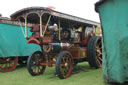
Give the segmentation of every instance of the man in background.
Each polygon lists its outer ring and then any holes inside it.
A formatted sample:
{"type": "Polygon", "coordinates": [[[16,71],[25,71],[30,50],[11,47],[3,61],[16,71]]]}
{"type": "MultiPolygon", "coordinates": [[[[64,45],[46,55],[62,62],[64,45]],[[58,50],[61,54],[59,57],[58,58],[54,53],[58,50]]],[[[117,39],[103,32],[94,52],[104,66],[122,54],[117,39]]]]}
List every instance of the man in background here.
{"type": "Polygon", "coordinates": [[[2,14],[0,14],[0,17],[2,17],[2,14]]]}

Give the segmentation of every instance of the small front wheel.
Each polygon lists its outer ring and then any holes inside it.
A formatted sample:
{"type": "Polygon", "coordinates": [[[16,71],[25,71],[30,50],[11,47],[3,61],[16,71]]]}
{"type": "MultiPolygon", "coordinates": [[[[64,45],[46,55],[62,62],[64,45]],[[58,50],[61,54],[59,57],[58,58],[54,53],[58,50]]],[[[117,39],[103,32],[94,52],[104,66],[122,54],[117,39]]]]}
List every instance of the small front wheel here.
{"type": "Polygon", "coordinates": [[[56,72],[57,76],[61,79],[64,79],[68,77],[72,74],[73,65],[73,61],[71,53],[67,51],[62,51],[62,53],[61,51],[57,57],[56,64],[56,72]]]}
{"type": "Polygon", "coordinates": [[[44,73],[46,66],[44,65],[39,64],[45,61],[46,61],[45,57],[42,52],[38,51],[33,52],[35,53],[31,53],[33,54],[29,56],[28,59],[27,64],[27,68],[30,74],[33,76],[39,75],[44,73]]]}

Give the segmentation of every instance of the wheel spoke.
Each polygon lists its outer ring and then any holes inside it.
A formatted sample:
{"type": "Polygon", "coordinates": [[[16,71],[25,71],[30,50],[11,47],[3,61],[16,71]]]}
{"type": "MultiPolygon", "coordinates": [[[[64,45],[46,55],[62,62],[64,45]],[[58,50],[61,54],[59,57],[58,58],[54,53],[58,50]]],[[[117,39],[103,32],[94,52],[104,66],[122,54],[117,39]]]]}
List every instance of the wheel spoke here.
{"type": "Polygon", "coordinates": [[[62,75],[64,75],[64,71],[63,67],[60,67],[60,72],[61,70],[62,75]]]}
{"type": "Polygon", "coordinates": [[[31,68],[34,73],[35,71],[35,67],[33,67],[31,68]]]}
{"type": "Polygon", "coordinates": [[[38,67],[38,74],[40,72],[39,65],[38,67]]]}
{"type": "Polygon", "coordinates": [[[101,62],[97,59],[97,62],[101,68],[102,65],[101,62]]]}
{"type": "Polygon", "coordinates": [[[5,64],[5,68],[3,69],[7,69],[8,65],[7,67],[7,64],[5,64]]]}
{"type": "Polygon", "coordinates": [[[37,73],[39,73],[38,67],[38,65],[36,69],[37,73]]]}
{"type": "Polygon", "coordinates": [[[3,64],[0,64],[0,68],[1,68],[3,64]]]}
{"type": "Polygon", "coordinates": [[[37,66],[35,66],[35,73],[37,73],[37,66]]]}
{"type": "Polygon", "coordinates": [[[13,66],[12,65],[12,63],[9,63],[9,67],[13,66]]]}
{"type": "Polygon", "coordinates": [[[7,68],[11,67],[10,66],[9,62],[8,64],[7,62],[7,68]]]}
{"type": "Polygon", "coordinates": [[[3,68],[4,64],[2,64],[0,68],[3,68]]]}
{"type": "Polygon", "coordinates": [[[102,61],[102,58],[101,57],[97,58],[101,61],[102,61]]]}

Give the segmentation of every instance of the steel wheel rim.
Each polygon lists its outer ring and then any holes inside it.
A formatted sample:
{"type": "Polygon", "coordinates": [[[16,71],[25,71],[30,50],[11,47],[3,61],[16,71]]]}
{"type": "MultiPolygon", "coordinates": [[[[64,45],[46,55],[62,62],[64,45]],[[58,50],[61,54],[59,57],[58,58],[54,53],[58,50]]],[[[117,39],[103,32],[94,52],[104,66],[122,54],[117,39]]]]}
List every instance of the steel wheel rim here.
{"type": "Polygon", "coordinates": [[[43,57],[43,54],[39,53],[41,54],[36,54],[36,53],[32,56],[31,69],[31,70],[34,75],[39,75],[43,73],[45,69],[46,66],[42,65],[39,64],[45,60],[43,57]]]}
{"type": "Polygon", "coordinates": [[[101,39],[99,39],[96,46],[96,61],[100,68],[101,66],[102,68],[102,46],[101,39]]]}
{"type": "Polygon", "coordinates": [[[59,68],[60,68],[60,71],[64,78],[66,78],[70,76],[72,72],[72,59],[70,55],[68,54],[64,54],[61,60],[61,64],[59,68]]]}
{"type": "Polygon", "coordinates": [[[18,57],[11,57],[7,58],[1,58],[0,61],[0,71],[4,72],[8,72],[13,70],[13,68],[14,70],[16,66],[18,61],[18,57]]]}

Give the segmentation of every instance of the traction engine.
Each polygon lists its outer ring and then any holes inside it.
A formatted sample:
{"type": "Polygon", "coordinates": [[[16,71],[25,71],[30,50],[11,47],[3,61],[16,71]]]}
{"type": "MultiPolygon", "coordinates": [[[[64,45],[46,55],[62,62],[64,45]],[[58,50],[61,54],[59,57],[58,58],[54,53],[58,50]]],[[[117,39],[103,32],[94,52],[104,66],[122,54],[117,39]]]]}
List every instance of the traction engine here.
{"type": "Polygon", "coordinates": [[[84,19],[70,15],[58,12],[47,8],[41,7],[31,7],[29,8],[23,9],[11,15],[12,20],[18,20],[25,23],[26,25],[25,33],[27,41],[27,43],[32,43],[40,45],[42,51],[37,51],[31,54],[28,59],[27,63],[27,67],[29,72],[32,76],[43,74],[46,68],[46,66],[51,67],[55,66],[56,68],[56,73],[59,78],[62,79],[69,77],[72,73],[73,67],[76,64],[80,62],[88,61],[90,66],[96,68],[100,68],[102,65],[102,60],[101,41],[101,37],[95,35],[95,28],[100,25],[99,24],[99,23],[92,21],[84,19]],[[32,32],[31,36],[27,37],[27,23],[32,23],[33,25],[31,29],[29,30],[32,32]]]}

